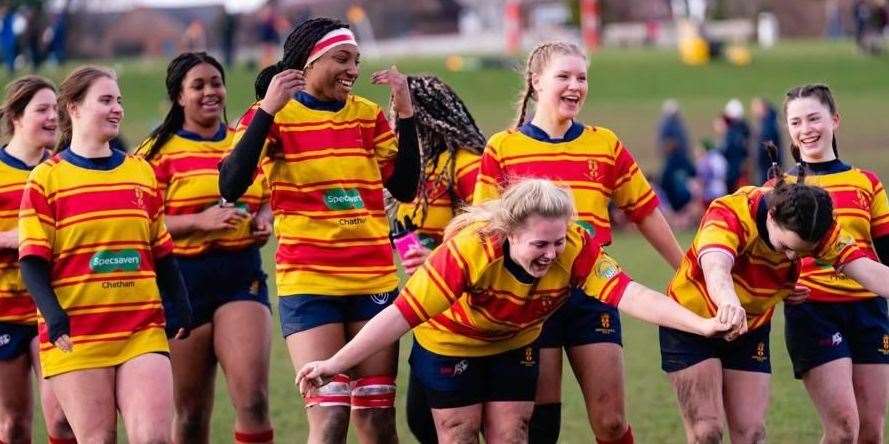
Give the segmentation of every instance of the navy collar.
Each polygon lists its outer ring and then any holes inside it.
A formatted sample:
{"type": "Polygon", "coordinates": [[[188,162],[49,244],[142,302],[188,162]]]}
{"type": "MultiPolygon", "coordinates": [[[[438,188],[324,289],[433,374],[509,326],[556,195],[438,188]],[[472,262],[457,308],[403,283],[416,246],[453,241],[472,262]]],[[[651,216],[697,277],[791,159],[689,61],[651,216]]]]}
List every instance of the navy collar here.
{"type": "Polygon", "coordinates": [[[517,280],[524,284],[532,284],[536,282],[537,278],[528,273],[524,268],[513,260],[512,259],[509,253],[509,244],[508,240],[504,240],[503,245],[503,256],[504,266],[508,272],[514,276],[517,280]]]}
{"type": "MultiPolygon", "coordinates": [[[[30,166],[21,160],[13,156],[6,151],[6,146],[3,146],[0,150],[0,161],[13,168],[26,171],[31,171],[37,165],[30,166]]],[[[45,149],[44,155],[39,163],[45,160],[49,157],[49,151],[45,149]]]]}
{"type": "Polygon", "coordinates": [[[178,136],[190,140],[197,141],[201,141],[218,142],[224,140],[227,134],[228,127],[224,123],[220,123],[220,126],[218,130],[214,135],[209,138],[205,138],[199,134],[186,130],[183,128],[177,131],[176,134],[178,136]]]}
{"type": "Polygon", "coordinates": [[[115,169],[123,163],[126,157],[123,152],[113,149],[111,151],[111,155],[107,157],[95,158],[88,158],[75,154],[70,148],[66,148],[60,153],[60,157],[64,160],[76,166],[83,168],[92,170],[109,171],[115,169]]]}
{"type": "Polygon", "coordinates": [[[345,102],[335,101],[323,101],[316,98],[308,93],[304,90],[300,90],[293,98],[310,109],[324,111],[337,112],[345,107],[345,102]]]}
{"type": "Polygon", "coordinates": [[[571,125],[562,138],[555,139],[550,137],[544,130],[529,122],[519,127],[519,131],[527,136],[539,141],[549,143],[559,143],[572,141],[578,138],[583,132],[584,126],[574,121],[573,120],[571,125]]]}
{"type": "MultiPolygon", "coordinates": [[[[824,175],[843,172],[851,170],[851,165],[845,163],[838,159],[835,159],[830,161],[814,163],[806,163],[807,171],[809,174],[816,175],[824,175]]],[[[799,172],[798,167],[794,167],[790,172],[791,175],[798,176],[799,172]]]]}
{"type": "Polygon", "coordinates": [[[760,199],[755,210],[755,220],[760,239],[772,250],[776,250],[775,249],[770,240],[767,225],[768,203],[766,198],[766,194],[763,194],[760,199]]]}

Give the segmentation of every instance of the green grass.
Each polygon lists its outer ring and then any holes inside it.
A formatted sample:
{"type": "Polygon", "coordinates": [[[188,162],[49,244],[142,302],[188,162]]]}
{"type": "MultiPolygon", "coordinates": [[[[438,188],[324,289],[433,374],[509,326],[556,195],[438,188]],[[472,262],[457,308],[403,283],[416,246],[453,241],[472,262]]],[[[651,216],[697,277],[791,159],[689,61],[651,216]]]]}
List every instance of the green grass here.
{"type": "MultiPolygon", "coordinates": [[[[876,171],[881,176],[889,177],[889,157],[882,151],[889,141],[885,131],[885,117],[889,101],[889,83],[884,79],[889,67],[889,58],[868,58],[859,55],[849,43],[789,42],[768,51],[753,50],[753,64],[741,68],[718,62],[704,67],[683,67],[673,51],[634,49],[607,49],[592,55],[589,73],[590,91],[581,120],[614,129],[634,153],[645,170],[654,172],[659,165],[654,142],[661,101],[669,97],[678,98],[695,140],[710,134],[710,122],[730,97],[737,97],[746,103],[759,94],[780,103],[784,91],[794,85],[807,82],[828,82],[834,89],[842,117],[839,139],[843,158],[876,171]]],[[[660,370],[656,328],[625,318],[624,334],[629,417],[639,442],[682,442],[684,438],[676,402],[666,379],[660,370]]],[[[466,101],[483,131],[488,135],[509,125],[515,112],[512,107],[522,82],[514,69],[487,69],[465,72],[446,72],[442,59],[408,59],[395,61],[404,73],[430,72],[441,75],[466,101]]],[[[783,314],[777,313],[772,330],[772,393],[767,425],[770,442],[815,442],[820,434],[817,418],[800,382],[793,380],[783,341],[783,314]]],[[[119,70],[126,111],[123,132],[130,145],[136,145],[161,118],[167,107],[163,78],[165,61],[124,61],[111,65],[119,70]]],[[[300,398],[292,383],[294,373],[276,328],[271,365],[271,413],[279,442],[298,442],[304,439],[306,427],[300,398]]],[[[650,287],[663,290],[671,275],[666,265],[637,233],[618,233],[610,250],[635,278],[650,287]]],[[[569,369],[565,374],[562,443],[587,443],[593,441],[578,390],[569,369]]],[[[255,73],[242,67],[228,72],[228,107],[230,119],[235,121],[251,101],[255,73]]],[[[213,442],[230,442],[233,413],[220,376],[213,420],[213,442]]],[[[388,90],[368,84],[369,73],[385,65],[375,60],[364,63],[357,92],[383,104],[388,99],[388,90]]],[[[407,340],[403,341],[399,385],[405,387],[407,340]]],[[[403,415],[399,409],[399,436],[412,443],[403,415]]],[[[68,71],[55,69],[44,73],[58,81],[68,71]]],[[[44,442],[43,425],[39,425],[35,442],[44,442]]],[[[266,265],[272,264],[271,250],[266,249],[266,265]]],[[[681,234],[682,244],[687,244],[691,234],[681,234]]]]}

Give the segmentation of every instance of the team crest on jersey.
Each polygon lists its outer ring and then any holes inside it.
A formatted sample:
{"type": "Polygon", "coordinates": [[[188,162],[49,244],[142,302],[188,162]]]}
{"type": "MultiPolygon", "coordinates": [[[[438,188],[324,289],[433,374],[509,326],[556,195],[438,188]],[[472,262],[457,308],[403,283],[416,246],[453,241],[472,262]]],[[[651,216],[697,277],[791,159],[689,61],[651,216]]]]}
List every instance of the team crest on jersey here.
{"type": "Polygon", "coordinates": [[[615,332],[615,330],[613,327],[613,320],[610,313],[601,313],[599,317],[599,322],[600,326],[594,330],[597,332],[604,334],[611,334],[615,332]]]}
{"type": "Polygon", "coordinates": [[[586,221],[585,221],[580,220],[576,221],[577,225],[581,226],[584,230],[588,232],[589,235],[594,236],[596,231],[595,228],[590,222],[586,221]]]}
{"type": "Polygon", "coordinates": [[[860,209],[865,210],[869,210],[870,206],[869,200],[864,191],[860,189],[856,189],[856,206],[860,209]]]}
{"type": "Polygon", "coordinates": [[[889,355],[889,334],[884,334],[882,338],[882,344],[878,351],[884,355],[889,355]]]}
{"type": "Polygon", "coordinates": [[[144,201],[144,193],[140,186],[134,187],[134,197],[133,204],[137,206],[138,208],[142,209],[146,209],[144,201]]]}
{"type": "Polygon", "coordinates": [[[603,182],[605,178],[605,174],[601,167],[599,163],[594,160],[590,159],[588,162],[588,173],[587,175],[590,180],[594,182],[603,182]]]}
{"type": "Polygon", "coordinates": [[[528,367],[532,367],[536,365],[536,361],[533,348],[530,346],[524,348],[523,357],[521,363],[521,365],[528,367]]]}
{"type": "Polygon", "coordinates": [[[601,258],[597,263],[595,267],[595,272],[598,277],[602,279],[609,280],[616,276],[620,270],[619,265],[612,259],[606,256],[601,258]]]}
{"type": "Polygon", "coordinates": [[[764,342],[759,342],[756,346],[754,353],[752,357],[755,361],[762,362],[768,360],[768,356],[765,349],[766,347],[764,342]]]}

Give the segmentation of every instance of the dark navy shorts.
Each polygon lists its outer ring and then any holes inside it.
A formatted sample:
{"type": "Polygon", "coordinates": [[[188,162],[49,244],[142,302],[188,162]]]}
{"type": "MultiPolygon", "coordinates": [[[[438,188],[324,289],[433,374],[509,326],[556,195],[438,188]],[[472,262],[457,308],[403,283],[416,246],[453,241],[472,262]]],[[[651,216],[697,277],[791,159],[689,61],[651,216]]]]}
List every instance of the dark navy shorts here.
{"type": "Polygon", "coordinates": [[[530,345],[494,355],[481,357],[459,357],[445,356],[429,352],[415,341],[409,359],[412,381],[421,385],[431,408],[440,409],[462,407],[486,402],[507,401],[534,402],[539,371],[539,355],[537,346],[530,345]]]}
{"type": "Polygon", "coordinates": [[[766,324],[737,338],[733,341],[727,341],[721,338],[710,338],[665,327],[659,327],[662,368],[665,372],[670,373],[685,369],[710,358],[716,358],[720,360],[723,368],[735,370],[766,373],[771,373],[769,340],[770,324],[766,324]]]}
{"type": "Polygon", "coordinates": [[[808,370],[837,359],[850,358],[854,364],[889,364],[889,315],[887,315],[887,300],[881,297],[853,302],[841,302],[833,303],[809,301],[796,305],[784,305],[786,342],[795,377],[800,380],[808,370]]]}
{"type": "Polygon", "coordinates": [[[603,343],[611,343],[622,345],[622,336],[621,323],[618,309],[586,295],[583,291],[577,288],[572,288],[568,300],[545,321],[540,335],[537,341],[538,348],[566,348],[590,344],[603,343]]]}
{"type": "Polygon", "coordinates": [[[366,295],[333,296],[304,294],[279,297],[278,304],[282,333],[284,338],[292,334],[311,329],[325,324],[367,321],[387,307],[392,303],[398,294],[398,288],[386,292],[366,295]]]}
{"type": "Polygon", "coordinates": [[[30,345],[32,340],[37,334],[37,329],[36,325],[19,324],[9,323],[0,323],[0,361],[11,360],[29,352],[30,345]]]}
{"type": "MultiPolygon", "coordinates": [[[[235,251],[212,251],[196,257],[176,257],[187,289],[192,310],[192,329],[212,321],[215,311],[224,304],[236,301],[255,301],[270,308],[266,276],[263,272],[259,249],[254,247],[245,250],[235,251]]],[[[164,308],[168,318],[174,318],[175,311],[169,298],[164,298],[164,308]]]]}

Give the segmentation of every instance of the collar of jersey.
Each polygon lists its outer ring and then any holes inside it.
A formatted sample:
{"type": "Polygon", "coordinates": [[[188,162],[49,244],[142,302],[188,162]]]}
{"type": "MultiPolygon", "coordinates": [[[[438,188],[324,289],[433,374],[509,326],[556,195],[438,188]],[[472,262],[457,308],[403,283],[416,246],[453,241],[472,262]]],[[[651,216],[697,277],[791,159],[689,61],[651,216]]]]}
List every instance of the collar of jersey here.
{"type": "Polygon", "coordinates": [[[305,91],[301,89],[293,98],[309,109],[324,111],[337,112],[345,107],[345,102],[335,101],[323,101],[316,98],[305,91]]]}
{"type": "Polygon", "coordinates": [[[768,205],[765,194],[762,194],[759,199],[758,203],[754,204],[756,205],[754,216],[759,236],[770,249],[775,250],[770,240],[767,225],[767,217],[768,205]]]}
{"type": "Polygon", "coordinates": [[[111,156],[98,158],[88,158],[75,154],[68,146],[59,154],[62,159],[76,166],[87,169],[94,170],[107,171],[115,169],[123,163],[126,157],[123,152],[113,149],[111,156]]]}
{"type": "Polygon", "coordinates": [[[503,256],[504,266],[508,272],[514,276],[517,280],[524,284],[533,284],[537,279],[526,271],[523,267],[514,261],[512,259],[509,253],[509,245],[508,240],[504,240],[503,247],[503,256]]]}
{"type": "MultiPolygon", "coordinates": [[[[813,175],[824,175],[843,172],[851,170],[851,165],[845,163],[838,159],[835,159],[830,161],[814,163],[806,163],[807,172],[813,175]]],[[[797,176],[799,172],[798,167],[794,167],[790,172],[791,175],[797,176]]]]}
{"type": "Polygon", "coordinates": [[[190,140],[197,141],[201,141],[218,142],[224,140],[227,134],[227,127],[224,123],[220,123],[220,126],[218,130],[214,135],[209,138],[205,138],[199,134],[183,129],[178,130],[176,133],[177,136],[190,140]]]}
{"type": "MultiPolygon", "coordinates": [[[[25,163],[19,159],[13,156],[6,151],[6,146],[3,146],[0,150],[0,161],[11,167],[16,169],[28,171],[32,170],[37,165],[30,166],[25,163]]],[[[49,157],[49,151],[47,150],[41,160],[42,161],[49,157]]]]}
{"type": "Polygon", "coordinates": [[[571,125],[562,138],[552,138],[541,128],[529,122],[519,127],[519,131],[527,136],[539,141],[549,143],[560,143],[573,141],[579,137],[583,132],[584,126],[574,121],[573,120],[571,125]]]}

